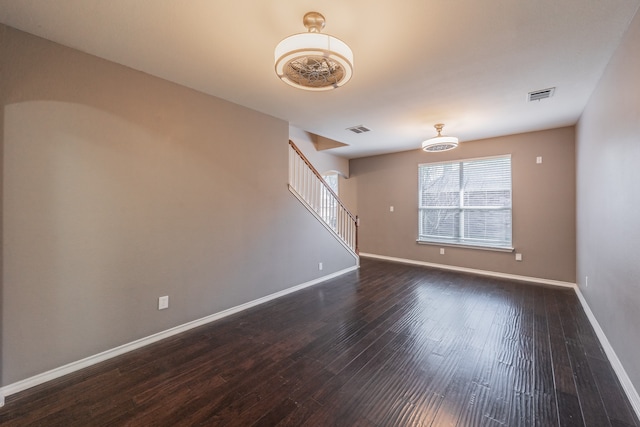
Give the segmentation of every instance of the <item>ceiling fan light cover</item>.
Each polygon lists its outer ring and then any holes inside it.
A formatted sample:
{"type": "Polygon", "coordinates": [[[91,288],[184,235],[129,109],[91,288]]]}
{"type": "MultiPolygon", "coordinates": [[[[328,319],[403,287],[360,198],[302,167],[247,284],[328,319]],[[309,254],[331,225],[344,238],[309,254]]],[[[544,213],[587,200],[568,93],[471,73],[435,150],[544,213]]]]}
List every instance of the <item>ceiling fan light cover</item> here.
{"type": "Polygon", "coordinates": [[[439,136],[427,140],[422,143],[422,150],[429,152],[436,152],[445,151],[457,148],[458,144],[458,138],[454,137],[444,136],[439,136]]]}
{"type": "Polygon", "coordinates": [[[353,72],[353,54],[348,45],[341,40],[327,34],[322,34],[316,27],[313,31],[292,35],[281,41],[275,48],[275,71],[279,78],[289,85],[305,90],[316,91],[330,90],[344,85],[351,79],[353,72]]]}

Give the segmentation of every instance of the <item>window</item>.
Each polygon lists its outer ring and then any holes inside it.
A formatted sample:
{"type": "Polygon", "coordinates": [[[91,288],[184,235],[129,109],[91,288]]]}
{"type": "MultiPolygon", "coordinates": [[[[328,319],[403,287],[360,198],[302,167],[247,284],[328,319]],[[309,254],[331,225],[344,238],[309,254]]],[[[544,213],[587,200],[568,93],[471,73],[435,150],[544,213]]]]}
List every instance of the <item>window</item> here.
{"type": "Polygon", "coordinates": [[[337,194],[338,194],[338,175],[335,173],[328,173],[322,175],[323,178],[329,187],[337,194]]]}
{"type": "Polygon", "coordinates": [[[438,243],[512,250],[512,205],[511,156],[491,157],[493,158],[472,159],[450,162],[423,164],[419,165],[419,231],[418,242],[431,243],[438,243]]]}
{"type": "MultiPolygon", "coordinates": [[[[338,207],[336,198],[332,195],[323,187],[321,190],[322,206],[320,215],[335,230],[337,226],[338,207]]],[[[338,196],[338,175],[335,173],[326,173],[321,176],[331,190],[338,196]]]]}

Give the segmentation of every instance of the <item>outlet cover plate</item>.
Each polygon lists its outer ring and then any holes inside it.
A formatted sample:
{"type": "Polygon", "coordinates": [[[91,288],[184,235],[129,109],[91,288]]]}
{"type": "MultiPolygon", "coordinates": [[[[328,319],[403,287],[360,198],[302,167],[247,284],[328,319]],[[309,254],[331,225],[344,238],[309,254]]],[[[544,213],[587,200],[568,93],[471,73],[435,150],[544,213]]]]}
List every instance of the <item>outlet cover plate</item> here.
{"type": "Polygon", "coordinates": [[[158,300],[158,309],[160,310],[167,309],[169,305],[169,297],[167,296],[160,296],[158,300]]]}

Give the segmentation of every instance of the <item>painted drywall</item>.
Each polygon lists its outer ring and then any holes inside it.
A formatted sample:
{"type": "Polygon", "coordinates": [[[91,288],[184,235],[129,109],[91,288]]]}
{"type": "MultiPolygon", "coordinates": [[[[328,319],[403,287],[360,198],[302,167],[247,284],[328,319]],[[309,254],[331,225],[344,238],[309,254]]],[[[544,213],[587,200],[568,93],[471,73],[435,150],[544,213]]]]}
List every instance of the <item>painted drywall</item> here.
{"type": "Polygon", "coordinates": [[[428,154],[418,149],[399,153],[350,160],[350,178],[343,183],[352,187],[349,191],[356,194],[355,212],[360,218],[360,252],[406,259],[573,283],[575,279],[575,134],[573,126],[557,129],[461,143],[458,149],[446,152],[428,154]],[[523,261],[516,261],[513,253],[451,247],[445,247],[445,255],[438,253],[441,246],[417,244],[418,226],[418,165],[424,163],[502,155],[512,155],[513,225],[513,246],[523,257],[523,261]],[[542,156],[542,164],[535,163],[538,156],[542,156]]]}
{"type": "Polygon", "coordinates": [[[294,126],[290,126],[289,131],[289,137],[296,145],[300,150],[321,174],[330,172],[334,172],[344,177],[349,177],[349,163],[348,159],[334,155],[325,151],[319,151],[315,148],[311,134],[301,129],[294,126]]]}
{"type": "MultiPolygon", "coordinates": [[[[0,247],[4,248],[3,235],[3,228],[1,225],[3,222],[3,205],[4,171],[4,140],[2,136],[4,135],[4,120],[2,119],[3,111],[2,103],[0,103],[0,127],[0,247]]],[[[0,385],[4,384],[3,379],[3,329],[1,326],[2,319],[4,318],[3,311],[3,274],[3,251],[0,251],[0,385]]],[[[0,25],[0,52],[3,53],[3,47],[5,44],[6,36],[8,29],[6,26],[0,25]]],[[[0,83],[0,99],[4,99],[4,85],[0,83]]],[[[4,405],[4,395],[0,392],[0,406],[4,405]]],[[[2,73],[2,68],[0,68],[0,76],[2,73]]],[[[1,60],[0,58],[0,64],[2,64],[1,60]]]]}
{"type": "Polygon", "coordinates": [[[10,384],[57,367],[355,265],[355,260],[288,191],[288,123],[283,121],[12,29],[2,27],[3,40],[0,49],[3,167],[2,385],[10,384]],[[169,295],[169,309],[158,311],[158,297],[169,295]]]}
{"type": "Polygon", "coordinates": [[[338,179],[339,195],[341,200],[347,209],[355,215],[357,214],[357,186],[355,180],[350,180],[350,178],[345,178],[339,175],[338,179]]]}
{"type": "Polygon", "coordinates": [[[640,267],[638,252],[640,240],[640,138],[640,78],[640,15],[636,15],[629,27],[623,41],[609,63],[577,126],[577,278],[580,289],[617,355],[636,390],[640,390],[640,336],[637,329],[640,324],[640,267]]]}

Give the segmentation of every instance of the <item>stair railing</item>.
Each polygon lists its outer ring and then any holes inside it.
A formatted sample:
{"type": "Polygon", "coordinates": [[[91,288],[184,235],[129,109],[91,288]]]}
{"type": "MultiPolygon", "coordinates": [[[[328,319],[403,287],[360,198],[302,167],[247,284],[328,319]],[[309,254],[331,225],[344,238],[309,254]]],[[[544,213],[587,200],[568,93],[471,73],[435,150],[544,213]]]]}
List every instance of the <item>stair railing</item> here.
{"type": "Polygon", "coordinates": [[[293,142],[289,140],[289,188],[324,224],[327,228],[331,230],[339,239],[354,255],[358,256],[358,218],[347,209],[338,196],[328,185],[319,173],[293,142]]]}

